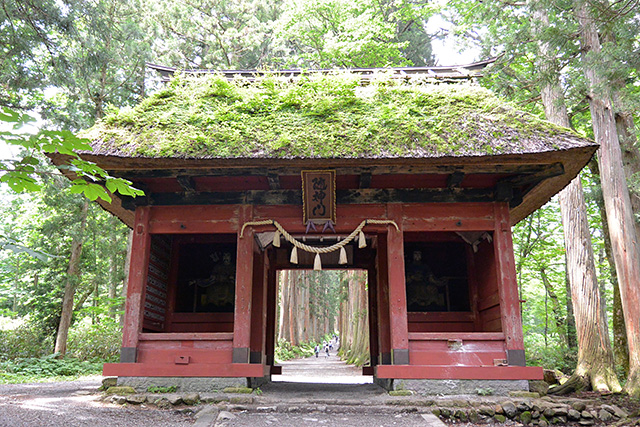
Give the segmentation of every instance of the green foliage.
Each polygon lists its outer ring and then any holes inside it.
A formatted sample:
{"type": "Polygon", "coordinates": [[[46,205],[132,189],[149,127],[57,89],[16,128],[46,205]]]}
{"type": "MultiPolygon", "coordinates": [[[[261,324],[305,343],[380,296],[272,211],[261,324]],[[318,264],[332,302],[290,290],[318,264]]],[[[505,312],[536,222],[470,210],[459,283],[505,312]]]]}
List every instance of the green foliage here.
{"type": "Polygon", "coordinates": [[[297,358],[305,358],[314,355],[314,348],[317,343],[313,342],[306,342],[302,343],[298,346],[294,346],[284,339],[280,339],[277,343],[275,350],[275,359],[278,361],[282,361],[291,360],[297,358]]]}
{"type": "Polygon", "coordinates": [[[480,388],[476,389],[477,394],[480,396],[488,396],[493,395],[494,391],[493,389],[489,387],[490,388],[480,388]]]}
{"type": "MultiPolygon", "coordinates": [[[[577,363],[577,348],[569,346],[567,304],[571,303],[567,293],[565,269],[566,268],[564,239],[558,202],[554,199],[514,227],[514,245],[517,275],[520,288],[523,309],[522,313],[525,347],[527,354],[527,363],[532,366],[541,366],[551,369],[559,369],[566,373],[572,372],[577,363]],[[554,309],[553,297],[557,298],[558,308],[554,309]]],[[[612,322],[612,291],[611,274],[604,250],[604,238],[598,205],[599,187],[591,174],[583,171],[582,175],[591,237],[595,255],[596,267],[607,311],[607,319],[612,322]]],[[[612,331],[611,324],[608,331],[612,331]]]]}
{"type": "Polygon", "coordinates": [[[559,339],[557,335],[550,335],[545,345],[542,334],[538,333],[531,336],[525,336],[525,347],[527,354],[527,364],[530,366],[541,366],[547,369],[557,369],[568,375],[574,372],[577,362],[577,348],[567,348],[565,345],[558,343],[559,339]]]}
{"type": "Polygon", "coordinates": [[[12,329],[0,329],[0,383],[11,383],[73,379],[85,375],[101,375],[103,362],[115,362],[118,356],[121,339],[121,330],[113,321],[111,325],[105,322],[103,331],[99,327],[83,326],[74,328],[70,331],[69,354],[66,358],[58,358],[57,354],[52,354],[54,336],[41,328],[35,325],[22,322],[19,326],[12,329]]]}
{"type": "Polygon", "coordinates": [[[167,387],[159,386],[151,386],[147,388],[147,392],[152,393],[173,393],[177,391],[177,386],[173,385],[174,386],[165,386],[167,387]]]}
{"type": "Polygon", "coordinates": [[[70,330],[68,342],[68,354],[73,356],[81,360],[88,360],[97,359],[105,361],[118,362],[122,340],[122,331],[121,326],[110,318],[105,317],[99,323],[93,324],[89,322],[83,322],[70,330]]]}
{"type": "Polygon", "coordinates": [[[52,354],[38,358],[28,358],[11,360],[0,362],[0,383],[10,383],[40,381],[43,379],[54,380],[75,379],[84,375],[99,375],[102,370],[103,361],[83,361],[73,358],[57,358],[57,354],[52,354]]]}
{"type": "Polygon", "coordinates": [[[13,237],[0,234],[0,251],[5,249],[10,250],[17,254],[24,253],[41,261],[47,261],[51,255],[40,251],[34,250],[30,248],[23,245],[13,237]]]}
{"type": "MultiPolygon", "coordinates": [[[[49,254],[48,259],[33,258],[23,252],[0,251],[0,309],[6,310],[9,315],[19,317],[28,316],[28,323],[38,327],[44,334],[55,335],[61,308],[61,301],[71,249],[70,243],[74,234],[78,232],[83,202],[83,197],[65,191],[68,181],[59,177],[45,178],[43,192],[19,195],[5,192],[0,199],[0,214],[3,218],[0,233],[34,251],[49,254]]],[[[76,307],[75,321],[87,318],[99,328],[104,324],[106,334],[115,333],[115,327],[110,323],[119,316],[123,301],[120,297],[124,278],[124,260],[127,242],[127,228],[96,205],[90,205],[88,215],[80,266],[83,273],[76,283],[77,289],[75,301],[76,307]]]]}
{"type": "MultiPolygon", "coordinates": [[[[306,271],[305,274],[307,281],[299,280],[301,281],[295,285],[303,287],[308,283],[310,295],[309,308],[309,316],[322,322],[326,320],[330,330],[333,324],[333,319],[337,318],[339,305],[338,296],[339,285],[338,272],[326,271],[306,271]]],[[[319,341],[330,341],[332,337],[332,330],[322,332],[325,332],[322,337],[315,337],[319,341]]]]}
{"type": "Polygon", "coordinates": [[[237,69],[252,69],[268,67],[284,52],[283,42],[274,38],[275,22],[280,14],[281,1],[250,0],[240,1],[197,0],[186,2],[178,2],[167,0],[159,0],[152,2],[146,2],[147,16],[145,27],[155,36],[156,42],[153,47],[153,51],[159,63],[186,68],[237,69]]]}
{"type": "Polygon", "coordinates": [[[279,28],[278,36],[286,40],[291,49],[289,53],[287,66],[300,67],[328,68],[339,67],[343,68],[380,67],[408,65],[423,65],[432,63],[430,41],[424,29],[427,19],[433,12],[433,7],[425,4],[410,1],[366,0],[355,2],[347,0],[321,0],[319,1],[287,1],[283,8],[284,12],[278,23],[279,28]]]}
{"type": "Polygon", "coordinates": [[[53,348],[53,338],[43,333],[42,329],[27,324],[23,324],[14,329],[0,329],[0,362],[6,362],[14,360],[39,358],[48,355],[53,348]]]}
{"type": "Polygon", "coordinates": [[[43,130],[34,135],[25,132],[22,128],[35,120],[31,116],[3,107],[0,117],[0,123],[13,124],[13,130],[0,132],[0,140],[23,149],[23,156],[19,159],[0,160],[0,182],[5,183],[14,191],[19,193],[40,190],[42,186],[38,179],[39,175],[49,175],[53,173],[42,158],[41,153],[66,155],[72,158],[65,164],[58,167],[62,169],[67,169],[78,177],[72,181],[71,192],[84,195],[91,200],[100,199],[111,202],[111,197],[107,191],[112,193],[117,192],[124,195],[134,196],[145,194],[140,190],[133,188],[130,181],[109,176],[105,171],[93,163],[80,158],[78,151],[91,149],[87,139],[79,138],[67,131],[51,131],[43,130]],[[106,189],[98,183],[105,181],[106,189]]]}
{"type": "Polygon", "coordinates": [[[3,57],[0,63],[0,79],[3,83],[0,87],[0,106],[31,108],[41,103],[43,99],[42,88],[47,85],[47,71],[53,72],[48,64],[60,66],[60,73],[64,68],[64,61],[62,51],[56,41],[70,35],[70,28],[68,18],[62,10],[61,3],[54,0],[3,0],[0,10],[0,38],[3,42],[3,57]]]}

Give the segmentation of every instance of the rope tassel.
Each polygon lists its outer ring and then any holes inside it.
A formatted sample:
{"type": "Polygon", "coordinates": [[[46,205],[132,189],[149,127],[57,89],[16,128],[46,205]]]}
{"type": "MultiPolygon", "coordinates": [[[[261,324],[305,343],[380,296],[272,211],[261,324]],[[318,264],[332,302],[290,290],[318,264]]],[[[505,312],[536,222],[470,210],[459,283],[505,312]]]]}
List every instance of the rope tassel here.
{"type": "Polygon", "coordinates": [[[290,263],[294,264],[298,264],[298,258],[297,251],[297,247],[294,246],[292,252],[291,251],[290,263]]]}
{"type": "Polygon", "coordinates": [[[273,246],[276,247],[280,247],[281,243],[280,237],[280,233],[277,229],[276,231],[273,239],[273,246]]]}
{"type": "Polygon", "coordinates": [[[344,246],[340,248],[339,263],[341,265],[347,264],[348,263],[346,250],[345,250],[344,246]]]}
{"type": "Polygon", "coordinates": [[[366,246],[366,239],[364,234],[361,230],[359,233],[358,247],[361,248],[365,248],[366,246]]]}
{"type": "Polygon", "coordinates": [[[312,268],[316,271],[318,271],[322,270],[321,258],[319,253],[317,253],[314,260],[314,268],[312,268]]]}

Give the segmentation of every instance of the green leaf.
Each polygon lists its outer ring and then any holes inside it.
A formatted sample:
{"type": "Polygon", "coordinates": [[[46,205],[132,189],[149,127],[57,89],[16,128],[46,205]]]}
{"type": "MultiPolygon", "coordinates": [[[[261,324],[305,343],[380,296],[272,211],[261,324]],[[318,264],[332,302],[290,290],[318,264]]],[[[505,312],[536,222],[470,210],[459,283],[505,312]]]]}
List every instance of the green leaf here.
{"type": "Polygon", "coordinates": [[[124,179],[120,178],[107,177],[106,182],[106,187],[112,194],[117,192],[124,195],[135,197],[144,195],[144,191],[143,191],[132,186],[132,182],[124,179]]]}
{"type": "Polygon", "coordinates": [[[26,173],[21,171],[12,171],[6,173],[0,178],[0,182],[7,183],[12,190],[18,193],[27,192],[39,191],[41,187],[34,178],[30,176],[26,173]]]}
{"type": "Polygon", "coordinates": [[[17,112],[11,108],[4,106],[0,112],[0,120],[9,123],[15,123],[19,127],[27,123],[34,122],[35,120],[34,118],[26,114],[17,112]]]}
{"type": "Polygon", "coordinates": [[[26,156],[19,162],[22,164],[37,165],[40,163],[38,159],[32,156],[26,156]]]}
{"type": "Polygon", "coordinates": [[[78,158],[71,160],[71,165],[76,169],[70,169],[78,174],[96,181],[100,178],[105,178],[107,175],[106,171],[105,171],[94,163],[78,158]]]}
{"type": "Polygon", "coordinates": [[[82,194],[90,200],[95,201],[93,200],[101,199],[108,202],[112,202],[112,199],[107,192],[104,187],[98,184],[92,183],[88,183],[82,179],[77,179],[72,182],[72,186],[69,191],[75,194],[82,194]]]}

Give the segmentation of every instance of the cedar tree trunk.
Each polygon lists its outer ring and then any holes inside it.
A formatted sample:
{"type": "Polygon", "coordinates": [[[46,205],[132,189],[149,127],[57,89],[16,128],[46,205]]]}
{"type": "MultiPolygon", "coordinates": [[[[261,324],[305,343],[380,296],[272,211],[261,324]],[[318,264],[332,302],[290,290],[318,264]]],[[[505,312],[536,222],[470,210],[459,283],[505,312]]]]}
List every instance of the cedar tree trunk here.
{"type": "Polygon", "coordinates": [[[78,268],[82,251],[83,236],[86,225],[89,200],[85,198],[81,213],[81,221],[80,228],[72,240],[71,249],[71,253],[66,276],[66,281],[62,305],[62,309],[60,321],[57,333],[54,352],[62,356],[66,355],[68,334],[71,323],[74,306],[74,298],[78,280],[79,280],[80,272],[78,268]]]}
{"type": "Polygon", "coordinates": [[[576,15],[580,25],[580,38],[583,54],[583,69],[589,85],[589,99],[593,128],[596,140],[601,145],[598,158],[603,193],[620,292],[626,326],[630,360],[630,370],[625,390],[632,395],[640,398],[640,253],[629,193],[624,173],[622,157],[610,95],[604,89],[609,87],[608,81],[601,76],[589,63],[590,55],[600,53],[601,47],[597,28],[588,3],[583,0],[575,0],[576,15]]]}
{"type": "MultiPolygon", "coordinates": [[[[591,387],[599,391],[620,391],[621,388],[614,371],[613,354],[609,338],[604,308],[601,303],[599,290],[582,186],[579,175],[561,192],[559,197],[565,241],[567,267],[577,334],[578,348],[578,360],[575,372],[565,384],[549,391],[555,393],[564,393],[591,387]]],[[[540,69],[542,73],[541,95],[547,119],[556,124],[566,127],[570,126],[562,89],[559,83],[556,61],[547,43],[540,43],[540,69]]],[[[536,7],[534,14],[542,28],[549,26],[548,17],[543,7],[536,7]]]]}

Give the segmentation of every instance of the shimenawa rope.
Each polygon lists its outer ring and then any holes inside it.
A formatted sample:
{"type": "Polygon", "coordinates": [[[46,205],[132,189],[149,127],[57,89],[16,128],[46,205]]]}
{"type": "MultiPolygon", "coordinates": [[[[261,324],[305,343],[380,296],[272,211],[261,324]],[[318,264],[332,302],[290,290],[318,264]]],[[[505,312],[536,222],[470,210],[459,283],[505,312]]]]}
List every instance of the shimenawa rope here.
{"type": "Polygon", "coordinates": [[[324,254],[332,252],[336,250],[341,250],[340,259],[339,264],[346,264],[346,253],[343,248],[353,240],[357,236],[359,236],[359,248],[366,247],[366,240],[362,230],[367,224],[394,225],[399,232],[399,226],[392,220],[387,220],[365,219],[346,238],[330,246],[322,247],[316,247],[305,244],[297,240],[292,236],[275,220],[250,221],[245,223],[241,229],[240,238],[243,238],[245,228],[249,226],[274,225],[277,229],[273,244],[279,248],[279,233],[288,241],[295,246],[291,256],[291,262],[297,264],[297,256],[296,247],[310,253],[315,253],[314,270],[320,270],[321,266],[319,254],[324,254]]]}

